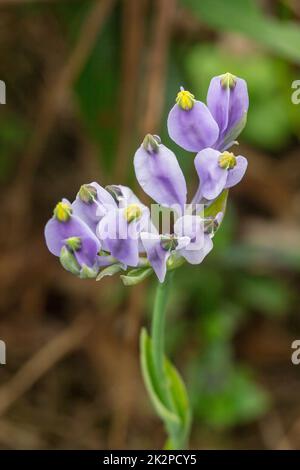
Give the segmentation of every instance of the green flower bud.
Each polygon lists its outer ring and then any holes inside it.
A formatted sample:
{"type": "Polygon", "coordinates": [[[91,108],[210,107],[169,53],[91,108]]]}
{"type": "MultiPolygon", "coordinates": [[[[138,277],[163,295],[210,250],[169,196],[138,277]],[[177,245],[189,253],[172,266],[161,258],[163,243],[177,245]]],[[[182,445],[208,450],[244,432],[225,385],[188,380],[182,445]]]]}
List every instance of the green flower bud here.
{"type": "Polygon", "coordinates": [[[220,80],[222,88],[228,88],[232,89],[235,87],[236,83],[237,80],[235,76],[230,73],[226,73],[222,75],[221,76],[220,80]]]}
{"type": "Polygon", "coordinates": [[[97,195],[97,191],[96,188],[91,185],[87,184],[85,184],[81,186],[80,189],[78,193],[79,197],[83,202],[87,204],[91,204],[95,199],[97,195]]]}
{"type": "Polygon", "coordinates": [[[104,188],[112,195],[112,196],[117,204],[118,204],[120,200],[123,196],[123,194],[121,190],[118,186],[114,185],[109,185],[104,188]]]}
{"type": "Polygon", "coordinates": [[[173,235],[162,235],[161,238],[160,244],[162,248],[166,251],[171,251],[175,250],[178,244],[178,242],[175,236],[173,235]]]}
{"type": "Polygon", "coordinates": [[[154,153],[158,152],[159,148],[159,146],[161,143],[159,136],[155,135],[147,134],[144,139],[142,144],[145,150],[150,153],[154,152],[154,153]]]}
{"type": "Polygon", "coordinates": [[[70,252],[66,246],[63,246],[61,250],[60,257],[60,261],[62,266],[68,271],[78,276],[80,273],[80,267],[76,259],[72,253],[70,252]]]}
{"type": "Polygon", "coordinates": [[[66,240],[66,244],[70,251],[78,251],[81,247],[81,239],[78,237],[71,237],[66,240]]]}

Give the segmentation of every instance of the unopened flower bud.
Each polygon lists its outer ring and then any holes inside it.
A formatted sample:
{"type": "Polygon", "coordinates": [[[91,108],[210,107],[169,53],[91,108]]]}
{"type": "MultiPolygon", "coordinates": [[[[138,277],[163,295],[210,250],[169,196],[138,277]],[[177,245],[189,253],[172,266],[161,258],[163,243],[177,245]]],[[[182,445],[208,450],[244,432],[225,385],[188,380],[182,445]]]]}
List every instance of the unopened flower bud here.
{"type": "Polygon", "coordinates": [[[62,265],[65,269],[73,274],[78,275],[80,274],[80,267],[75,257],[69,250],[66,246],[63,246],[61,250],[60,257],[60,261],[62,265]]]}
{"type": "Polygon", "coordinates": [[[81,186],[78,194],[80,199],[85,203],[87,204],[91,204],[95,199],[97,195],[97,190],[94,186],[87,184],[85,184],[81,186]]]}
{"type": "Polygon", "coordinates": [[[230,73],[226,73],[222,75],[221,74],[220,81],[222,88],[228,88],[232,89],[235,87],[237,80],[237,78],[233,75],[230,73]]]}
{"type": "Polygon", "coordinates": [[[214,235],[219,226],[219,220],[218,222],[217,218],[211,217],[207,217],[204,221],[204,231],[205,233],[210,235],[214,235]]]}
{"type": "Polygon", "coordinates": [[[156,135],[147,134],[144,139],[142,144],[145,150],[149,153],[154,153],[158,152],[159,148],[159,146],[161,143],[160,137],[156,135]]]}
{"type": "Polygon", "coordinates": [[[116,185],[109,185],[105,187],[105,188],[111,195],[114,199],[117,204],[118,204],[120,200],[123,196],[123,195],[122,191],[120,187],[116,185]]]}
{"type": "Polygon", "coordinates": [[[178,244],[178,242],[175,236],[173,235],[163,235],[161,238],[160,244],[162,248],[166,251],[171,251],[175,250],[178,244]]]}
{"type": "Polygon", "coordinates": [[[72,209],[70,205],[68,203],[61,201],[56,206],[54,210],[54,215],[56,219],[60,222],[67,222],[70,218],[72,213],[72,209]]]}
{"type": "Polygon", "coordinates": [[[71,251],[77,251],[81,248],[82,244],[81,239],[78,237],[71,237],[66,240],[66,245],[70,250],[71,251]]]}

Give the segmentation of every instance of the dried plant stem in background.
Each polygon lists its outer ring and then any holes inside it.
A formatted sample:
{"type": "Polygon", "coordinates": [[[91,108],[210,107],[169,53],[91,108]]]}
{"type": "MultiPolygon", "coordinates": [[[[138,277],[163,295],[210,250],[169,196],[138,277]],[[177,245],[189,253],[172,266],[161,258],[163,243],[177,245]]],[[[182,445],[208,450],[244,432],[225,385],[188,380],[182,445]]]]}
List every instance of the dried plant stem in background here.
{"type": "Polygon", "coordinates": [[[145,101],[142,107],[145,113],[141,125],[141,134],[152,133],[157,133],[163,111],[165,84],[166,77],[168,52],[171,35],[176,3],[175,0],[154,0],[155,14],[153,24],[153,31],[151,35],[152,41],[147,65],[146,76],[147,92],[145,96],[145,101]]]}
{"type": "Polygon", "coordinates": [[[77,41],[65,66],[57,77],[51,77],[45,87],[41,101],[40,113],[37,118],[37,123],[34,132],[21,160],[18,173],[16,177],[15,186],[10,197],[10,201],[16,201],[16,207],[14,213],[16,217],[15,222],[24,228],[24,222],[25,214],[31,213],[27,206],[30,204],[30,198],[36,170],[41,156],[47,144],[47,141],[55,123],[63,102],[71,87],[78,77],[90,54],[100,31],[114,7],[115,0],[105,0],[101,1],[95,1],[83,24],[77,41]]]}
{"type": "Polygon", "coordinates": [[[121,108],[120,117],[120,130],[116,160],[113,178],[120,180],[125,179],[128,173],[129,163],[135,131],[137,118],[137,108],[138,92],[140,81],[140,73],[145,32],[145,12],[147,5],[147,0],[123,0],[122,5],[122,79],[120,93],[120,104],[121,108]]]}
{"type": "Polygon", "coordinates": [[[30,359],[22,367],[13,377],[13,378],[0,388],[0,417],[49,370],[58,362],[81,345],[84,340],[94,328],[95,321],[90,315],[86,314],[81,316],[75,320],[71,326],[63,331],[51,340],[44,346],[30,359]]]}

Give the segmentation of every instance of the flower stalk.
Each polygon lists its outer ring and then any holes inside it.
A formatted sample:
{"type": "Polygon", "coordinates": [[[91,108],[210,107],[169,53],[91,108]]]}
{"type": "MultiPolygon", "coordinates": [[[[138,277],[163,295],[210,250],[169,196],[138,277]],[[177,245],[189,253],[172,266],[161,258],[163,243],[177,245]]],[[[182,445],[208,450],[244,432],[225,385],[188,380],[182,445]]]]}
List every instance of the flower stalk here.
{"type": "Polygon", "coordinates": [[[186,448],[190,428],[191,414],[189,404],[187,399],[183,402],[183,407],[176,402],[176,394],[177,396],[180,388],[185,396],[185,389],[177,372],[166,358],[165,351],[165,330],[166,316],[169,297],[172,285],[174,272],[167,272],[165,281],[157,286],[152,319],[151,330],[151,358],[147,357],[148,351],[144,348],[142,341],[141,362],[145,384],[151,400],[156,408],[158,413],[164,422],[168,437],[165,447],[168,449],[177,450],[186,448]],[[152,367],[153,379],[150,385],[148,371],[144,370],[152,367]],[[157,400],[161,401],[161,405],[157,405],[157,400]]]}

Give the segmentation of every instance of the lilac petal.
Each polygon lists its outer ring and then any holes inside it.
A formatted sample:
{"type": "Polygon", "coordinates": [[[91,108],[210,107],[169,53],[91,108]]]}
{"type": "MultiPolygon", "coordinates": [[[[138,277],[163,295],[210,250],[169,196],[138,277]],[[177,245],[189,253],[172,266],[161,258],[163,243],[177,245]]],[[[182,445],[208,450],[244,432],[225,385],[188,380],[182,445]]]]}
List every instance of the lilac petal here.
{"type": "Polygon", "coordinates": [[[176,241],[177,241],[176,251],[178,251],[186,247],[190,244],[191,240],[192,239],[188,236],[180,236],[182,237],[177,237],[176,241]]]}
{"type": "Polygon", "coordinates": [[[169,113],[167,125],[170,138],[176,143],[187,151],[198,152],[207,147],[212,147],[218,139],[219,131],[218,126],[211,113],[205,104],[199,101],[195,101],[193,107],[189,110],[182,109],[179,105],[175,104],[169,113]]]}
{"type": "Polygon", "coordinates": [[[218,163],[220,152],[212,149],[205,149],[198,153],[194,161],[195,166],[200,180],[200,184],[201,192],[202,196],[209,200],[215,199],[222,191],[225,186],[227,178],[227,170],[220,168],[218,163]]]}
{"type": "Polygon", "coordinates": [[[97,239],[86,236],[81,237],[81,248],[74,252],[75,257],[80,266],[87,265],[85,266],[92,267],[95,265],[100,247],[100,243],[97,239]]]}
{"type": "Polygon", "coordinates": [[[211,80],[207,96],[207,102],[209,110],[219,126],[220,132],[219,138],[214,147],[223,150],[224,142],[228,143],[228,137],[230,134],[230,142],[234,141],[238,136],[244,126],[246,121],[246,117],[249,105],[249,100],[246,81],[237,77],[234,77],[235,85],[231,86],[222,86],[221,81],[224,76],[220,75],[211,80]]]}
{"type": "Polygon", "coordinates": [[[135,154],[134,161],[135,173],[138,181],[143,189],[150,197],[163,206],[169,207],[177,205],[182,209],[186,201],[186,197],[187,191],[185,179],[176,157],[174,153],[162,144],[159,143],[157,151],[146,150],[142,144],[135,154]]]}
{"type": "Polygon", "coordinates": [[[145,232],[141,232],[141,239],[149,261],[160,282],[164,282],[165,277],[167,269],[167,261],[171,253],[171,252],[162,248],[160,241],[160,236],[157,234],[145,232]]]}
{"type": "Polygon", "coordinates": [[[95,182],[87,184],[93,187],[97,190],[97,196],[93,201],[89,202],[84,202],[77,193],[76,199],[72,205],[74,215],[76,215],[82,219],[86,223],[87,223],[94,232],[99,221],[111,208],[115,208],[116,204],[111,194],[105,189],[95,182]]]}
{"type": "Polygon", "coordinates": [[[226,183],[225,188],[229,188],[234,186],[240,182],[244,175],[246,171],[248,164],[247,160],[245,157],[241,156],[237,156],[236,159],[236,166],[232,169],[228,171],[227,179],[226,183]]]}
{"type": "Polygon", "coordinates": [[[204,240],[203,235],[204,237],[204,223],[203,219],[199,216],[195,215],[186,215],[177,219],[174,225],[174,230],[175,234],[181,237],[185,236],[190,238],[191,242],[195,243],[195,242],[203,244],[204,240]]]}
{"type": "Polygon", "coordinates": [[[49,220],[46,225],[45,230],[45,237],[47,246],[50,252],[56,256],[60,256],[61,249],[65,244],[65,240],[71,237],[76,237],[90,239],[93,241],[95,247],[97,252],[100,250],[101,246],[100,242],[91,230],[79,217],[72,215],[68,221],[64,222],[60,222],[54,217],[49,220]]]}
{"type": "Polygon", "coordinates": [[[210,236],[205,234],[204,237],[204,242],[200,248],[195,244],[191,243],[185,248],[179,251],[179,254],[185,258],[189,263],[194,264],[200,264],[207,255],[212,249],[213,248],[213,244],[212,240],[210,236]]]}
{"type": "Polygon", "coordinates": [[[142,215],[140,219],[128,222],[125,217],[125,208],[122,209],[112,210],[99,222],[97,229],[97,233],[102,243],[104,248],[110,252],[112,256],[127,265],[132,266],[137,266],[139,259],[139,233],[147,226],[149,218],[149,209],[142,209],[142,215]]]}

